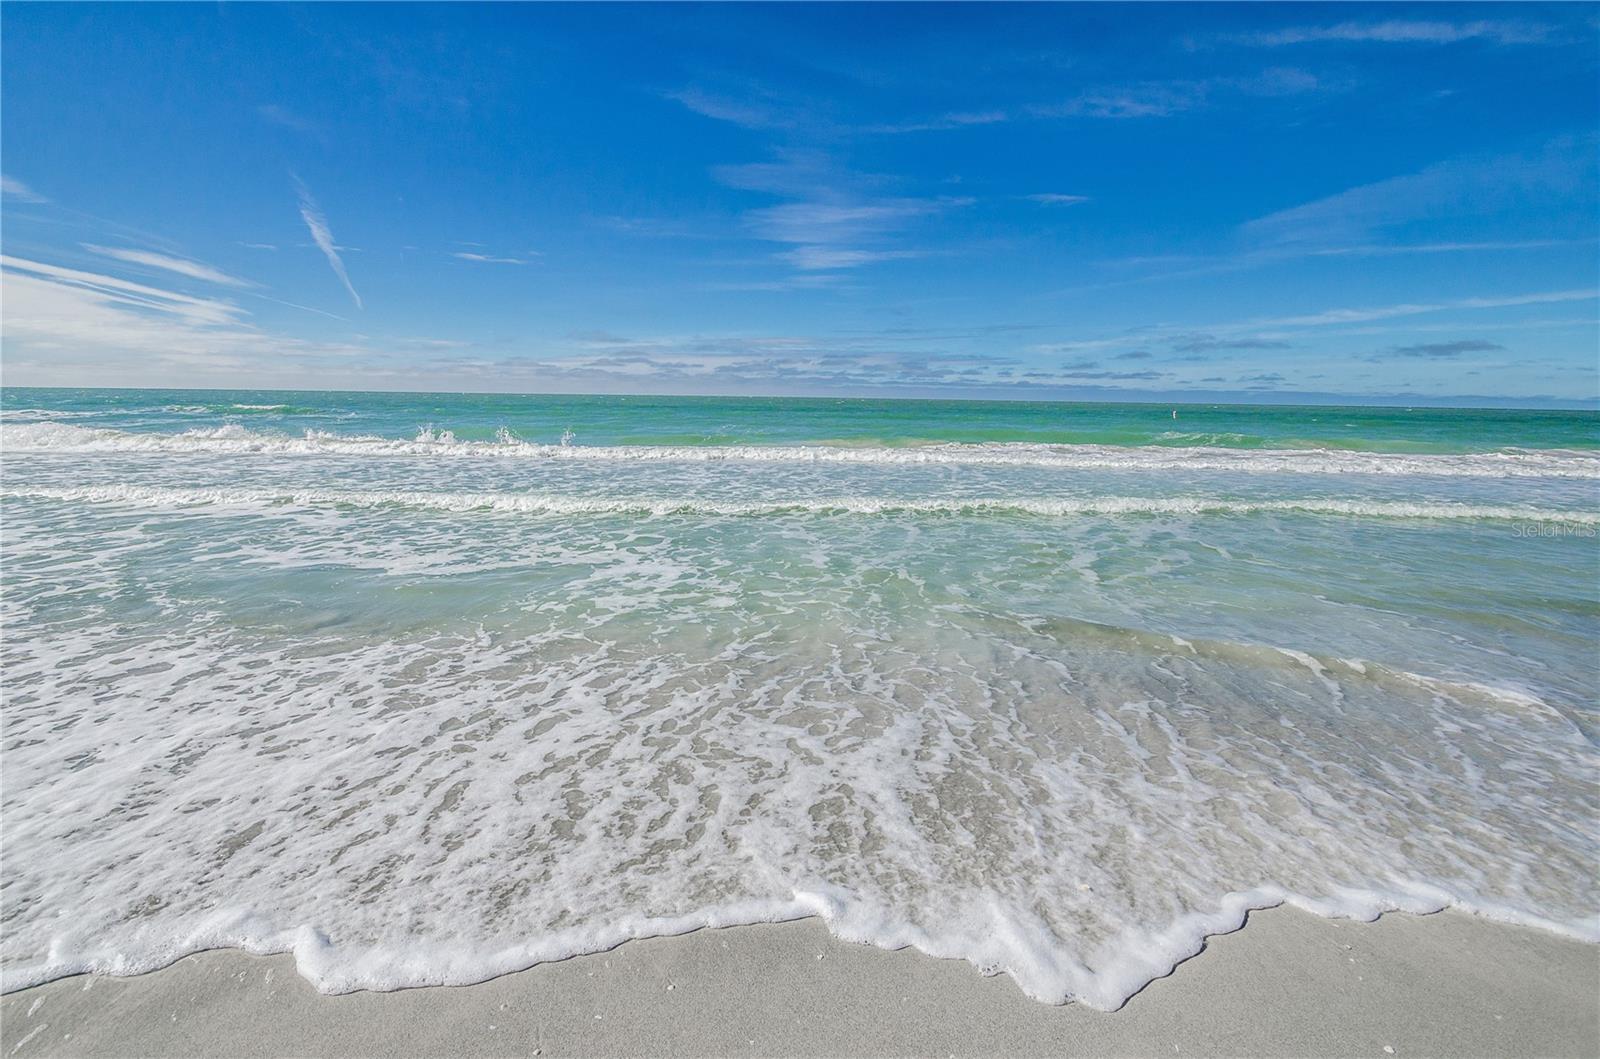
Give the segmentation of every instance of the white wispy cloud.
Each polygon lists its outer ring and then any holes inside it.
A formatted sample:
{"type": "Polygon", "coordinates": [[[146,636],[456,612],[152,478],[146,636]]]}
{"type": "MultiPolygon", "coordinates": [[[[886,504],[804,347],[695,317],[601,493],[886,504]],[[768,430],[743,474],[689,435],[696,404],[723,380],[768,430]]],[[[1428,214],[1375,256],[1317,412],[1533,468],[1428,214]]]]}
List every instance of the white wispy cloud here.
{"type": "Polygon", "coordinates": [[[1385,245],[1361,245],[1325,248],[1308,251],[1309,256],[1392,256],[1414,254],[1435,254],[1529,250],[1592,244],[1600,240],[1590,239],[1555,239],[1428,243],[1385,245]]]}
{"type": "Polygon", "coordinates": [[[894,182],[892,178],[883,174],[859,172],[842,166],[825,151],[784,147],[773,150],[773,159],[768,161],[714,166],[710,172],[717,183],[740,190],[764,192],[783,197],[841,199],[862,196],[894,182]]]}
{"type": "MultiPolygon", "coordinates": [[[[955,352],[906,348],[906,336],[897,333],[853,335],[687,335],[632,338],[603,332],[584,332],[567,336],[572,343],[564,350],[558,342],[548,355],[483,365],[487,371],[526,371],[543,379],[610,390],[630,381],[701,393],[778,386],[891,388],[926,386],[1005,384],[1017,360],[984,352],[955,352]]],[[[1118,377],[1147,378],[1146,373],[1118,377]]]]}
{"type": "Polygon", "coordinates": [[[1091,89],[1061,103],[1036,105],[1028,109],[1036,117],[1081,117],[1105,119],[1130,119],[1166,117],[1201,105],[1210,89],[1204,82],[1175,81],[1171,82],[1150,82],[1129,86],[1091,89]]]}
{"type": "MultiPolygon", "coordinates": [[[[787,149],[777,151],[772,161],[715,167],[712,172],[717,182],[739,189],[766,193],[788,201],[746,211],[741,218],[742,227],[757,239],[787,246],[773,256],[803,273],[817,273],[927,256],[929,251],[897,244],[913,224],[974,203],[972,198],[891,196],[880,193],[893,179],[881,174],[856,172],[842,166],[823,151],[787,149]]],[[[739,280],[740,289],[794,289],[796,282],[746,277],[739,280]]],[[[806,286],[824,285],[825,280],[814,278],[803,281],[806,286]]]]}
{"type": "Polygon", "coordinates": [[[1165,118],[1202,107],[1214,99],[1232,96],[1285,97],[1315,92],[1331,87],[1309,71],[1293,67],[1272,67],[1245,75],[1187,80],[1148,81],[1133,84],[1093,87],[1063,102],[1028,106],[1025,111],[1034,117],[1045,118],[1071,117],[1114,120],[1125,119],[1165,118]]]}
{"type": "Polygon", "coordinates": [[[1026,348],[1035,355],[1097,356],[1113,360],[1148,359],[1147,350],[1159,347],[1178,360],[1208,362],[1240,358],[1278,357],[1290,349],[1315,349],[1332,335],[1340,337],[1447,332],[1521,331],[1532,328],[1593,327],[1591,318],[1538,319],[1468,322],[1458,314],[1531,306],[1600,301],[1600,289],[1571,289],[1504,295],[1488,295],[1437,302],[1417,302],[1330,309],[1302,314],[1199,323],[1155,325],[1135,328],[1109,336],[1037,343],[1026,348]],[[1438,323],[1421,323],[1414,318],[1440,313],[1438,323]]]}
{"type": "Polygon", "coordinates": [[[713,93],[692,87],[666,93],[666,97],[705,117],[753,129],[783,129],[792,127],[796,122],[786,109],[771,102],[754,97],[754,93],[738,97],[713,93]]]}
{"type": "Polygon", "coordinates": [[[363,307],[361,298],[351,283],[324,215],[306,186],[300,178],[291,174],[298,196],[300,214],[314,241],[324,254],[334,272],[346,289],[358,309],[363,307]]]}
{"type": "Polygon", "coordinates": [[[1530,44],[1546,42],[1554,37],[1551,27],[1531,22],[1507,20],[1476,20],[1467,22],[1391,19],[1373,22],[1347,21],[1329,25],[1288,27],[1276,30],[1231,36],[1226,39],[1234,43],[1264,47],[1275,47],[1328,42],[1360,42],[1402,44],[1446,44],[1481,38],[1502,44],[1530,44]]]}
{"type": "Polygon", "coordinates": [[[1045,205],[1075,205],[1090,201],[1089,196],[1054,193],[1041,193],[1022,196],[1026,200],[1045,205]]]}
{"type": "Polygon", "coordinates": [[[530,256],[521,258],[517,257],[498,256],[468,251],[454,251],[449,255],[455,258],[472,262],[517,265],[525,265],[530,263],[532,257],[539,256],[536,252],[530,252],[530,256]]]}
{"type": "Polygon", "coordinates": [[[827,289],[832,290],[843,289],[847,287],[842,274],[838,272],[819,271],[815,272],[799,271],[778,279],[722,281],[702,283],[699,288],[708,291],[731,292],[783,292],[827,289]]]}
{"type": "Polygon", "coordinates": [[[612,215],[594,217],[593,221],[598,226],[623,235],[667,239],[690,239],[723,238],[725,233],[708,231],[682,218],[637,217],[612,215]]]}
{"type": "Polygon", "coordinates": [[[970,199],[900,198],[855,202],[833,202],[809,201],[785,203],[752,211],[747,219],[753,231],[761,238],[776,242],[836,246],[856,242],[895,230],[911,220],[936,214],[953,207],[971,204],[970,199]]]}
{"type": "Polygon", "coordinates": [[[1535,251],[1554,248],[1597,244],[1600,236],[1584,239],[1566,239],[1340,245],[1324,247],[1300,244],[1273,245],[1237,253],[1206,256],[1184,255],[1135,256],[1102,263],[1112,267],[1175,266],[1165,270],[1077,287],[1059,293],[1111,289],[1126,286],[1231,273],[1275,265],[1301,258],[1349,258],[1535,251]]]}
{"type": "Polygon", "coordinates": [[[1363,322],[1454,310],[1478,310],[1595,300],[1600,297],[1600,289],[1572,289],[1505,296],[1474,297],[1445,302],[1423,303],[1406,303],[1376,307],[1333,309],[1307,315],[1257,319],[1239,326],[1253,328],[1280,327],[1314,327],[1363,322]]]}
{"type": "Polygon", "coordinates": [[[931,117],[865,122],[844,121],[838,113],[851,108],[840,106],[835,100],[792,92],[746,80],[725,91],[711,91],[697,85],[662,94],[701,116],[753,130],[795,132],[826,136],[889,135],[968,128],[1008,122],[1016,115],[999,106],[978,106],[946,111],[931,117]]]}
{"type": "Polygon", "coordinates": [[[101,256],[141,266],[163,270],[219,285],[241,288],[255,286],[250,282],[230,275],[212,266],[186,259],[149,251],[108,247],[85,243],[84,249],[101,256]]]}
{"type": "MultiPolygon", "coordinates": [[[[134,310],[143,310],[168,316],[193,327],[210,327],[236,323],[246,313],[234,303],[219,299],[198,297],[105,275],[0,254],[0,268],[10,273],[28,276],[56,287],[91,292],[103,303],[134,310]]],[[[7,332],[11,332],[17,321],[14,313],[16,306],[8,303],[7,332]]]]}
{"type": "Polygon", "coordinates": [[[864,126],[859,130],[864,133],[883,134],[897,134],[930,131],[941,131],[1002,123],[1011,120],[1012,115],[1005,109],[992,108],[982,110],[952,111],[931,119],[887,123],[864,126]]]}
{"type": "Polygon", "coordinates": [[[1512,206],[1525,213],[1532,207],[1569,208],[1575,195],[1593,186],[1597,176],[1594,136],[1557,138],[1535,153],[1446,160],[1417,172],[1369,183],[1250,221],[1241,228],[1241,236],[1258,247],[1285,247],[1293,245],[1371,243],[1374,235],[1388,229],[1443,219],[1455,224],[1465,217],[1489,214],[1512,206]]]}
{"type": "Polygon", "coordinates": [[[0,254],[0,296],[4,302],[7,371],[53,384],[171,384],[201,379],[221,384],[246,372],[270,373],[290,362],[305,364],[345,364],[372,351],[335,343],[312,343],[268,333],[251,324],[249,312],[231,300],[197,296],[94,272],[0,254]]]}
{"type": "Polygon", "coordinates": [[[965,198],[884,198],[862,201],[810,201],[792,202],[750,211],[745,220],[748,227],[759,239],[792,245],[775,256],[804,272],[857,268],[866,265],[928,256],[922,249],[880,245],[914,221],[970,204],[973,200],[965,198]]]}
{"type": "Polygon", "coordinates": [[[348,318],[328,311],[273,297],[253,291],[249,296],[265,301],[302,311],[345,322],[349,322],[348,318]]]}
{"type": "Polygon", "coordinates": [[[264,104],[257,108],[258,115],[270,123],[301,133],[315,133],[320,131],[317,124],[278,104],[264,104]]]}
{"type": "Polygon", "coordinates": [[[1306,70],[1293,67],[1272,67],[1249,76],[1212,81],[1213,85],[1225,85],[1245,95],[1272,97],[1290,96],[1314,92],[1329,87],[1322,78],[1306,70]]]}
{"type": "Polygon", "coordinates": [[[802,245],[778,255],[781,259],[786,260],[802,271],[815,271],[845,269],[886,261],[911,259],[926,256],[926,252],[915,250],[866,250],[813,245],[802,245]]]}
{"type": "MultiPolygon", "coordinates": [[[[1247,324],[1206,325],[1206,332],[1150,327],[1109,340],[1062,343],[1057,350],[1070,355],[1046,362],[992,352],[992,334],[1021,324],[934,334],[907,328],[816,334],[690,334],[632,338],[593,330],[540,344],[540,355],[473,355],[470,343],[435,337],[340,343],[311,342],[275,334],[255,325],[247,311],[228,299],[199,297],[109,275],[5,256],[0,258],[0,298],[4,299],[7,371],[12,379],[47,385],[182,385],[261,386],[313,380],[320,384],[417,389],[425,387],[578,392],[894,392],[957,392],[951,387],[1041,393],[1040,387],[1175,386],[1228,381],[1269,384],[1286,380],[1279,364],[1246,361],[1230,367],[1230,377],[1189,378],[1189,369],[1166,370],[1161,355],[1127,349],[1132,343],[1273,352],[1283,349],[1282,340],[1237,334],[1247,324]]],[[[1431,311],[1594,299],[1595,291],[1552,292],[1335,311],[1249,323],[1248,327],[1279,324],[1291,329],[1431,311]]],[[[1496,345],[1455,324],[1439,342],[1404,338],[1385,350],[1397,362],[1454,370],[1463,358],[1494,357],[1496,345]]]]}
{"type": "Polygon", "coordinates": [[[1458,358],[1466,354],[1504,352],[1506,347],[1498,343],[1480,339],[1417,343],[1392,346],[1373,355],[1368,359],[1377,360],[1392,358],[1430,359],[1437,360],[1458,358]]]}
{"type": "Polygon", "coordinates": [[[47,198],[37,193],[22,181],[6,175],[0,175],[0,194],[23,202],[36,203],[49,202],[47,198]]]}
{"type": "Polygon", "coordinates": [[[1165,255],[1124,258],[1106,264],[1131,268],[1156,267],[1161,270],[1077,289],[1098,289],[1227,273],[1275,265],[1298,258],[1346,258],[1535,251],[1600,242],[1589,204],[1600,173],[1595,135],[1559,137],[1527,153],[1447,159],[1423,169],[1357,186],[1248,221],[1237,229],[1234,249],[1209,255],[1165,255]],[[1506,218],[1517,217],[1515,230],[1507,231],[1506,218]]]}

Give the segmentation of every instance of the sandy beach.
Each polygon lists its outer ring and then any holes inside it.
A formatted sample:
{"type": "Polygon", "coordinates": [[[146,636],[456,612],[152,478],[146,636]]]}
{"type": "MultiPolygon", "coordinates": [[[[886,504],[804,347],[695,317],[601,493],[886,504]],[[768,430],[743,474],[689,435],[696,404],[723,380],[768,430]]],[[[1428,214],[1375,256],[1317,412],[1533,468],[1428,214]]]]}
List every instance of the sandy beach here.
{"type": "Polygon", "coordinates": [[[1086,1055],[1593,1056],[1600,1052],[1600,947],[1456,913],[1385,916],[1373,923],[1325,920],[1289,908],[1253,913],[1245,930],[1211,938],[1205,951],[1146,988],[1115,1014],[1035,1003],[1004,978],[982,978],[968,964],[836,941],[818,921],[728,929],[626,944],[609,953],[561,961],[469,987],[321,996],[296,974],[290,957],[258,958],[224,950],[187,958],[162,971],[130,978],[75,977],[10,994],[0,1002],[4,1056],[540,1055],[1086,1055]]]}
{"type": "Polygon", "coordinates": [[[1600,1059],[1600,20],[1595,3],[685,3],[0,3],[0,1057],[1141,1056],[1600,1059]]]}

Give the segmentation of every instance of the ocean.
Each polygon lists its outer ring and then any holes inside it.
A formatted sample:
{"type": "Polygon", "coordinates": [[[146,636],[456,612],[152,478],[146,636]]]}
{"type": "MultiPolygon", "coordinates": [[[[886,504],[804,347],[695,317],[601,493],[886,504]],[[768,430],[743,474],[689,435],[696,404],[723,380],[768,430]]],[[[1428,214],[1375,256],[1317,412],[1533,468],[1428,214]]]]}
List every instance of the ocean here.
{"type": "Polygon", "coordinates": [[[1600,416],[1596,412],[801,399],[5,389],[0,397],[0,608],[4,708],[0,715],[0,986],[9,991],[77,972],[136,973],[217,946],[294,954],[302,974],[324,992],[469,982],[636,938],[820,915],[841,938],[965,959],[1042,1001],[1112,1008],[1255,909],[1286,903],[1334,917],[1454,908],[1600,942],[1600,416]]]}

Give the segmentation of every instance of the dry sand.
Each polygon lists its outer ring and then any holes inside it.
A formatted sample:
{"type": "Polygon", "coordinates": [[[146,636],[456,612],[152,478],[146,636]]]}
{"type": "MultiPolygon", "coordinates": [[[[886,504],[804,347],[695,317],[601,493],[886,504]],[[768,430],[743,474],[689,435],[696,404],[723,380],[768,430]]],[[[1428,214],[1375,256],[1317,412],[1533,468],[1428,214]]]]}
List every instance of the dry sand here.
{"type": "Polygon", "coordinates": [[[969,964],[839,942],[818,922],[729,929],[627,944],[610,953],[545,965],[475,986],[322,997],[297,975],[289,957],[257,958],[226,950],[187,958],[163,971],[127,979],[78,977],[7,995],[0,1002],[0,1059],[40,1056],[513,1055],[1081,1055],[1600,1056],[1600,947],[1452,913],[1421,917],[1391,914],[1374,923],[1323,920],[1291,909],[1253,914],[1245,930],[1211,939],[1207,949],[1109,1015],[1078,1006],[1052,1007],[1029,1000],[1005,977],[984,979],[969,964]]]}

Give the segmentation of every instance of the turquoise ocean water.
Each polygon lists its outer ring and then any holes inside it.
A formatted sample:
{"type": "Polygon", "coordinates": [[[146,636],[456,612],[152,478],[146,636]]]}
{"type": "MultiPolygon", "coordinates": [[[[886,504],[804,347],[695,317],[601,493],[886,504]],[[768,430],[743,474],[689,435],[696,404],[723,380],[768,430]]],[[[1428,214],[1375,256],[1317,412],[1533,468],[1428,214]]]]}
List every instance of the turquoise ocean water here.
{"type": "Polygon", "coordinates": [[[1288,902],[1336,916],[1456,906],[1581,937],[1599,939],[1600,419],[1594,412],[761,399],[6,389],[0,397],[0,550],[4,624],[0,794],[7,873],[0,955],[6,990],[84,970],[135,972],[217,944],[295,953],[302,972],[327,991],[469,981],[634,937],[819,914],[843,937],[967,959],[1043,1000],[1111,1007],[1254,907],[1288,902]]]}

